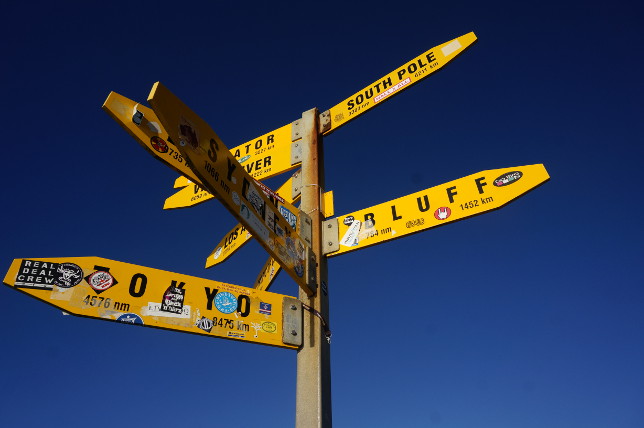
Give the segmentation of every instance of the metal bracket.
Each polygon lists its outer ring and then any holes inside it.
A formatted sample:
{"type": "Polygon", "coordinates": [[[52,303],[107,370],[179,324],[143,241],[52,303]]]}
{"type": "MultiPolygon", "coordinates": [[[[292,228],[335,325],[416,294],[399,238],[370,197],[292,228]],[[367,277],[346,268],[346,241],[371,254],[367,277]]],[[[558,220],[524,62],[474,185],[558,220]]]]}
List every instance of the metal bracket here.
{"type": "Polygon", "coordinates": [[[291,131],[291,141],[294,141],[293,142],[302,138],[302,123],[301,119],[299,119],[291,123],[292,128],[291,131]]]}
{"type": "Polygon", "coordinates": [[[302,177],[301,170],[298,170],[292,177],[292,191],[291,196],[294,201],[295,199],[301,195],[302,187],[303,187],[302,182],[302,177]]]}
{"type": "Polygon", "coordinates": [[[310,248],[312,245],[312,221],[311,217],[302,211],[299,211],[299,225],[298,234],[308,245],[310,248]]]}
{"type": "Polygon", "coordinates": [[[283,297],[282,310],[282,342],[288,345],[301,346],[303,342],[303,317],[302,304],[299,300],[292,297],[285,296],[283,297]]]}
{"type": "Polygon", "coordinates": [[[339,250],[339,230],[338,219],[334,218],[322,222],[322,244],[323,242],[322,254],[325,255],[335,252],[339,250]]]}
{"type": "Polygon", "coordinates": [[[330,111],[328,110],[320,114],[319,119],[319,133],[323,133],[327,131],[331,128],[331,124],[330,111]]]}
{"type": "Polygon", "coordinates": [[[140,111],[135,108],[134,111],[132,118],[133,123],[138,126],[141,124],[144,116],[144,114],[140,111]]]}
{"type": "Polygon", "coordinates": [[[305,252],[306,256],[305,265],[307,280],[306,284],[310,292],[310,295],[315,295],[318,287],[316,277],[316,272],[317,262],[315,254],[311,247],[306,247],[305,252]]]}
{"type": "Polygon", "coordinates": [[[291,144],[291,165],[295,165],[301,163],[303,155],[301,142],[294,142],[292,143],[291,144]]]}

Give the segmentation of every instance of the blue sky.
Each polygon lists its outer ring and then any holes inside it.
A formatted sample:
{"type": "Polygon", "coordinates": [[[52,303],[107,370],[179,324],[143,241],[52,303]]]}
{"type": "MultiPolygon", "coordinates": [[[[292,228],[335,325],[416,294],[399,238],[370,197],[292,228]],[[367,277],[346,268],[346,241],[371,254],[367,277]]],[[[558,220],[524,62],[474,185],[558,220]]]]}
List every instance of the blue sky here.
{"type": "MultiPolygon", "coordinates": [[[[487,169],[544,163],[552,180],[500,210],[329,260],[333,417],[337,427],[644,427],[644,331],[642,255],[642,70],[642,10],[633,2],[460,2],[456,4],[418,2],[375,4],[366,2],[306,5],[290,2],[112,2],[100,4],[90,2],[23,2],[5,6],[3,16],[2,114],[5,134],[2,247],[0,261],[7,270],[13,258],[96,256],[247,286],[253,283],[267,256],[253,241],[223,265],[204,271],[204,259],[236,221],[214,200],[185,210],[162,211],[177,174],[152,158],[100,108],[110,90],[144,102],[154,82],[161,81],[206,120],[230,148],[292,121],[312,107],[324,111],[427,49],[474,30],[480,41],[439,72],[324,138],[327,190],[334,190],[336,215],[351,212],[487,169]]],[[[0,357],[0,423],[4,426],[252,426],[287,427],[294,423],[296,358],[294,351],[72,317],[3,286],[0,295],[3,350],[0,357]]],[[[295,296],[298,286],[283,273],[271,290],[295,296]]],[[[283,178],[268,180],[275,189],[283,178]]]]}

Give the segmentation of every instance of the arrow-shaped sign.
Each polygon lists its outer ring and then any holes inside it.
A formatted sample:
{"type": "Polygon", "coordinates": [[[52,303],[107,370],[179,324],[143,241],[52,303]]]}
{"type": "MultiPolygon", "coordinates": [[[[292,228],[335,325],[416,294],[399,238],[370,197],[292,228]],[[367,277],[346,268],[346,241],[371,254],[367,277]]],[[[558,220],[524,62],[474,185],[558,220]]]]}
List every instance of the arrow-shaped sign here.
{"type": "Polygon", "coordinates": [[[42,258],[14,259],[4,279],[5,284],[73,315],[166,329],[209,336],[294,349],[298,347],[301,334],[293,335],[291,331],[301,325],[301,308],[298,301],[291,297],[210,280],[101,258],[95,257],[71,257],[67,258],[42,258]]]}
{"type": "MultiPolygon", "coordinates": [[[[440,69],[473,44],[477,39],[475,33],[471,32],[457,38],[432,48],[402,65],[393,71],[334,106],[328,111],[322,114],[321,124],[323,124],[322,134],[326,136],[345,124],[378,105],[382,104],[440,69]]],[[[286,158],[291,156],[291,142],[299,139],[298,121],[291,123],[273,132],[272,142],[274,146],[272,164],[273,173],[286,171],[287,162],[286,158]],[[280,158],[277,154],[284,154],[280,158]]],[[[177,194],[172,196],[172,201],[167,200],[164,209],[187,207],[203,201],[203,197],[194,199],[187,190],[180,198],[177,194]],[[184,201],[187,205],[180,205],[180,201],[184,201]]],[[[259,141],[267,138],[268,133],[233,150],[236,158],[243,164],[246,155],[253,154],[253,141],[259,141]]],[[[258,162],[258,158],[251,158],[248,162],[258,162]]],[[[259,175],[254,178],[260,179],[259,175]]]]}
{"type": "MultiPolygon", "coordinates": [[[[153,110],[115,92],[111,92],[102,107],[120,125],[142,146],[156,158],[186,177],[195,184],[200,183],[190,170],[177,147],[164,128],[153,110]]],[[[291,159],[291,123],[231,149],[231,153],[251,176],[259,181],[296,168],[300,163],[291,159]]],[[[174,187],[184,187],[188,184],[188,180],[178,179],[174,187]]],[[[207,198],[200,198],[199,203],[212,197],[207,198]]]]}
{"type": "Polygon", "coordinates": [[[203,186],[220,201],[280,264],[307,294],[314,294],[316,285],[310,267],[312,253],[310,247],[297,233],[295,229],[277,212],[274,204],[254,180],[229,151],[211,127],[158,81],[153,87],[148,99],[161,122],[173,140],[178,142],[178,148],[203,186]]]}
{"type": "MultiPolygon", "coordinates": [[[[329,258],[418,232],[500,208],[542,184],[550,178],[543,164],[484,171],[390,201],[326,221],[339,224],[339,249],[325,252],[329,258]]],[[[260,290],[267,290],[275,279],[281,267],[269,257],[257,278],[254,287],[260,290]]],[[[332,240],[328,246],[334,245],[332,240]]]]}
{"type": "Polygon", "coordinates": [[[465,177],[368,208],[363,209],[337,218],[339,234],[339,249],[327,255],[332,257],[446,224],[499,208],[544,183],[550,178],[543,164],[532,165],[483,171],[465,177]]]}

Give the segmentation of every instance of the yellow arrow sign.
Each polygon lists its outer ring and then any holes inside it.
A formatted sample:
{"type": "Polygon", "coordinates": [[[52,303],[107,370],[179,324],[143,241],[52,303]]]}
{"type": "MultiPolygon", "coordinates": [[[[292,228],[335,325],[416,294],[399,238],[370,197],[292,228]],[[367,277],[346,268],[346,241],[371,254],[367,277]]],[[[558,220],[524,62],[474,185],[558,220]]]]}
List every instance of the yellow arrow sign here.
{"type": "MultiPolygon", "coordinates": [[[[175,188],[181,188],[193,183],[199,185],[199,181],[188,167],[180,152],[169,138],[161,123],[153,110],[112,91],[103,105],[103,109],[116,121],[142,146],[153,156],[184,176],[175,181],[175,188]]],[[[230,151],[249,174],[257,180],[266,179],[293,169],[299,166],[299,162],[291,164],[291,123],[280,128],[233,148],[230,151]]],[[[191,189],[183,189],[166,200],[165,209],[178,208],[195,205],[214,197],[207,192],[202,190],[196,193],[191,189]]]]}
{"type": "MultiPolygon", "coordinates": [[[[177,192],[166,199],[164,203],[163,209],[173,209],[193,206],[214,198],[214,197],[211,193],[204,189],[198,184],[189,182],[177,192]]],[[[175,183],[175,188],[177,187],[175,183]]]]}
{"type": "Polygon", "coordinates": [[[74,315],[160,328],[203,335],[294,349],[298,346],[289,339],[289,345],[283,342],[283,324],[290,316],[292,297],[166,271],[95,257],[75,257],[71,258],[45,258],[15,259],[4,279],[5,284],[74,315]],[[289,302],[286,313],[282,313],[285,299],[289,302]]]}
{"type": "Polygon", "coordinates": [[[218,199],[254,236],[269,254],[273,256],[306,293],[314,294],[314,279],[307,268],[311,252],[307,243],[299,237],[295,230],[276,210],[276,205],[264,193],[257,183],[231,154],[221,140],[209,125],[166,88],[158,82],[153,87],[148,100],[172,139],[178,142],[180,151],[190,164],[192,170],[209,192],[216,195],[218,199]]]}
{"type": "MultiPolygon", "coordinates": [[[[380,79],[349,97],[329,110],[330,124],[321,134],[328,135],[343,125],[374,107],[381,104],[440,69],[474,43],[478,38],[471,32],[462,36],[433,48],[414,58],[380,79]]],[[[256,179],[265,178],[290,169],[291,143],[292,139],[299,139],[298,135],[292,136],[292,125],[288,124],[275,131],[248,142],[232,150],[238,160],[243,163],[248,156],[256,156],[248,159],[247,169],[256,179]],[[264,152],[261,142],[270,139],[271,143],[264,152]],[[272,175],[264,175],[264,169],[266,164],[273,171],[265,171],[272,175]],[[257,157],[265,153],[266,158],[261,159],[257,157]],[[253,171],[257,172],[256,176],[253,171]]],[[[196,197],[187,190],[183,192],[179,192],[167,199],[164,209],[188,207],[207,200],[202,197],[196,197]]]]}
{"type": "Polygon", "coordinates": [[[339,250],[327,255],[332,257],[459,220],[501,207],[531,190],[548,180],[549,176],[543,164],[526,166],[487,170],[393,200],[376,206],[360,210],[338,218],[339,240],[339,250]]]}
{"type": "Polygon", "coordinates": [[[268,290],[276,278],[281,269],[280,265],[270,256],[260,272],[254,284],[254,288],[258,290],[264,291],[268,290]]]}
{"type": "Polygon", "coordinates": [[[453,59],[477,40],[475,33],[471,32],[462,36],[433,48],[416,57],[385,76],[359,91],[330,109],[331,126],[324,132],[324,136],[332,132],[349,121],[398,94],[436,71],[453,59]]]}
{"type": "Polygon", "coordinates": [[[185,175],[198,184],[197,178],[192,173],[183,157],[174,144],[169,139],[168,133],[164,130],[154,111],[115,92],[111,92],[102,107],[106,112],[130,134],[137,142],[156,158],[181,174],[185,175]]]}
{"type": "MultiPolygon", "coordinates": [[[[208,268],[225,261],[243,246],[243,245],[253,238],[251,234],[242,224],[236,224],[221,240],[207,258],[205,267],[208,268]]],[[[280,213],[289,224],[299,230],[299,224],[297,221],[297,209],[289,209],[286,205],[282,205],[277,207],[280,213]]],[[[292,194],[293,177],[290,177],[277,191],[278,194],[284,198],[285,202],[292,203],[295,201],[292,194]]],[[[299,195],[295,199],[299,199],[299,195]]]]}

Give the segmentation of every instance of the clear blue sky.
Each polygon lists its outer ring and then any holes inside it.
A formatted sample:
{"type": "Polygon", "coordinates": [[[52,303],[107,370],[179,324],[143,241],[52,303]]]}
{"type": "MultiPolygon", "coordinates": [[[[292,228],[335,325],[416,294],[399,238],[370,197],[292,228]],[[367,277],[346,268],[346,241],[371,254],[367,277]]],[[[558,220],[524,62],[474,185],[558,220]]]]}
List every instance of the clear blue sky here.
{"type": "MultiPolygon", "coordinates": [[[[252,284],[267,255],[254,241],[223,265],[204,271],[204,259],[236,221],[215,201],[184,210],[162,211],[176,174],[150,156],[100,108],[110,90],[144,102],[153,83],[160,80],[205,119],[230,148],[290,122],[312,107],[325,110],[424,51],[473,30],[480,41],[441,71],[325,138],[327,189],[334,191],[336,214],[348,213],[486,169],[544,163],[552,178],[548,183],[500,210],[330,260],[333,418],[336,427],[621,428],[644,426],[644,299],[642,203],[643,120],[642,11],[636,2],[398,2],[386,3],[206,2],[16,2],[3,8],[0,110],[5,134],[0,262],[5,272],[14,258],[96,256],[247,286],[252,284]]],[[[0,425],[8,427],[219,426],[289,427],[294,424],[296,353],[292,351],[73,317],[6,287],[1,287],[0,425]]],[[[271,291],[295,296],[298,286],[283,274],[271,291]]]]}

